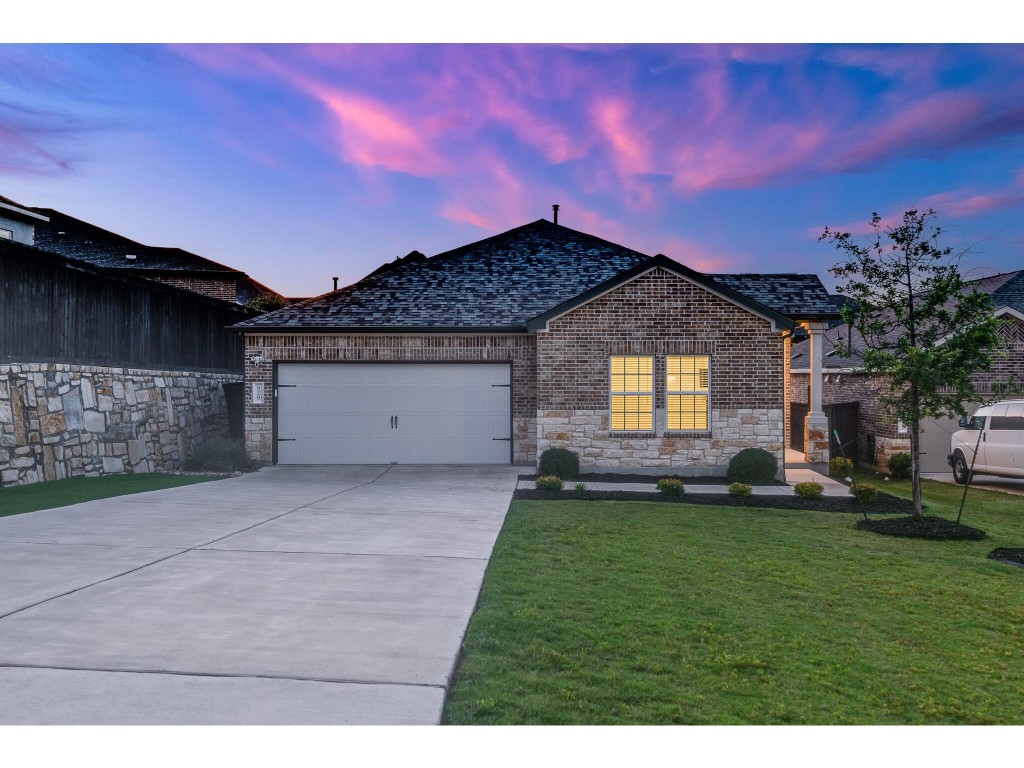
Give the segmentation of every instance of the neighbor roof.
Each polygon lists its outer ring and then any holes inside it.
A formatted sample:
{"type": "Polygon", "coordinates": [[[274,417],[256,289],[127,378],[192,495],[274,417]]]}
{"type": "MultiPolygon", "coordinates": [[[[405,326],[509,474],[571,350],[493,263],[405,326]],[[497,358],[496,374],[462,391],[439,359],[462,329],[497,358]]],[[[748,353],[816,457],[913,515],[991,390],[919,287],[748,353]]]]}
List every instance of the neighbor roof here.
{"type": "Polygon", "coordinates": [[[628,279],[663,260],[669,267],[786,326],[792,323],[785,318],[814,319],[820,315],[838,316],[823,285],[814,275],[736,275],[721,276],[701,274],[663,256],[653,257],[543,219],[426,259],[418,251],[378,269],[355,284],[241,323],[236,328],[290,330],[301,328],[382,331],[470,329],[513,332],[526,330],[528,323],[576,300],[588,300],[589,293],[620,277],[628,279]],[[741,284],[758,295],[752,297],[730,284],[741,284]]]}
{"type": "Polygon", "coordinates": [[[1002,282],[991,294],[995,308],[1009,307],[1024,314],[1024,269],[1011,274],[1010,278],[1002,282]]]}
{"type": "Polygon", "coordinates": [[[0,210],[4,211],[7,215],[32,222],[34,224],[40,221],[46,222],[46,217],[13,200],[0,195],[0,210]]]}
{"type": "Polygon", "coordinates": [[[169,272],[182,272],[210,274],[244,274],[242,272],[181,249],[148,246],[52,209],[32,208],[32,210],[49,218],[49,223],[36,225],[35,240],[37,247],[102,267],[138,271],[151,270],[169,272]],[[127,255],[135,255],[135,260],[126,259],[127,255]]]}

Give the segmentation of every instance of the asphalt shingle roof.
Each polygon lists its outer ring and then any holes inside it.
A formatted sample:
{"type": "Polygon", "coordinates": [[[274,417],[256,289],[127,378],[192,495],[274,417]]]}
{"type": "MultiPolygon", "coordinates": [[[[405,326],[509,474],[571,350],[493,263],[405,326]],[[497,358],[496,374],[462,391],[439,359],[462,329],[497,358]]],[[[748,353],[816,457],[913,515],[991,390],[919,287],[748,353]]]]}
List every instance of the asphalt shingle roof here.
{"type": "MultiPolygon", "coordinates": [[[[426,259],[417,252],[382,267],[353,285],[295,304],[238,325],[245,329],[284,329],[299,328],[464,329],[523,330],[529,320],[560,305],[651,259],[648,255],[542,219],[498,235],[426,259]]],[[[838,315],[824,287],[815,275],[745,275],[710,275],[706,276],[781,314],[802,319],[838,315]]]]}
{"type": "Polygon", "coordinates": [[[991,293],[995,308],[1008,307],[1020,312],[1024,312],[1024,270],[1016,272],[1009,280],[1004,282],[991,293]]]}
{"type": "Polygon", "coordinates": [[[43,208],[30,208],[35,212],[48,217],[49,223],[37,223],[35,230],[35,244],[39,248],[105,268],[125,269],[134,271],[151,270],[201,273],[244,274],[239,271],[181,249],[147,246],[92,224],[82,221],[56,210],[43,208]],[[126,259],[127,255],[135,255],[135,260],[126,259]]]}

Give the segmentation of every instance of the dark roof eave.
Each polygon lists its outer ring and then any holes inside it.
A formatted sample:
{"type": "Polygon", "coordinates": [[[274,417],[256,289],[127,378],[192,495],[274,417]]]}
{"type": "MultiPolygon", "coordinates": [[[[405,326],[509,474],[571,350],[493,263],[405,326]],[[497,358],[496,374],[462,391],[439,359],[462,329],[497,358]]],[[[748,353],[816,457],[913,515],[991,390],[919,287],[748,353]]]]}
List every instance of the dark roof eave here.
{"type": "Polygon", "coordinates": [[[532,331],[546,330],[548,321],[568,312],[654,268],[661,267],[693,282],[771,321],[777,330],[791,330],[795,325],[794,320],[745,296],[701,273],[691,269],[661,254],[659,254],[619,274],[599,285],[527,321],[527,328],[532,331]]]}
{"type": "Polygon", "coordinates": [[[321,333],[344,334],[416,334],[420,333],[439,334],[445,333],[454,334],[487,334],[524,335],[529,333],[527,326],[372,326],[298,326],[294,325],[266,326],[241,323],[229,327],[230,330],[246,333],[321,333]]]}

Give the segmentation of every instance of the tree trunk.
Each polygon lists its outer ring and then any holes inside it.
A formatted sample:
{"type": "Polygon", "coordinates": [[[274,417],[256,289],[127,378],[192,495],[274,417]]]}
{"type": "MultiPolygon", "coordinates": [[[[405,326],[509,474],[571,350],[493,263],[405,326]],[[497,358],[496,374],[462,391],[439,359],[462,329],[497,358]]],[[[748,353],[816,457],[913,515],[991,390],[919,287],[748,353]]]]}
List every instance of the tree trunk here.
{"type": "Polygon", "coordinates": [[[910,426],[912,470],[913,516],[918,519],[923,518],[923,509],[921,493],[919,446],[920,422],[919,415],[919,398],[916,384],[911,384],[911,394],[913,406],[913,413],[910,426]]]}

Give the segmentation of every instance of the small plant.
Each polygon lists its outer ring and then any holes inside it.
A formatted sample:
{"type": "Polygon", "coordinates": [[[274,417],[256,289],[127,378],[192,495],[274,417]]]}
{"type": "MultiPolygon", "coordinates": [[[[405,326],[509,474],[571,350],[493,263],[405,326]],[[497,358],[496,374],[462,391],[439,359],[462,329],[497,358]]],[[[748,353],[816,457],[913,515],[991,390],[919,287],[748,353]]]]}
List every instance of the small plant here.
{"type": "Polygon", "coordinates": [[[730,460],[727,475],[729,482],[740,482],[755,485],[770,484],[774,482],[778,471],[778,461],[775,455],[761,448],[744,448],[730,460]]]}
{"type": "Polygon", "coordinates": [[[801,482],[794,485],[794,491],[797,496],[806,499],[817,499],[822,498],[824,490],[823,486],[819,483],[815,482],[801,482]]]}
{"type": "Polygon", "coordinates": [[[850,494],[854,496],[858,503],[872,503],[878,498],[878,492],[877,488],[874,484],[865,482],[859,482],[851,485],[849,489],[850,494]]]}
{"type": "Polygon", "coordinates": [[[750,496],[752,494],[753,488],[750,484],[738,482],[734,482],[729,485],[727,490],[730,495],[742,497],[750,496]]]}
{"type": "Polygon", "coordinates": [[[560,491],[564,488],[564,481],[558,476],[548,474],[550,475],[543,475],[538,477],[535,483],[537,490],[560,491]]]}
{"type": "Polygon", "coordinates": [[[183,467],[186,471],[209,472],[245,472],[252,471],[258,468],[259,464],[245,455],[243,439],[236,439],[214,435],[206,437],[201,444],[193,446],[190,453],[183,463],[183,467]]]}
{"type": "Polygon", "coordinates": [[[575,492],[578,496],[585,497],[589,490],[586,484],[581,482],[575,483],[575,492]]]}
{"type": "Polygon", "coordinates": [[[539,463],[539,475],[554,475],[565,480],[570,480],[579,476],[579,456],[569,449],[561,448],[549,448],[542,452],[539,463]]]}
{"type": "Polygon", "coordinates": [[[890,474],[893,479],[906,479],[910,477],[911,473],[912,462],[911,455],[907,452],[896,452],[891,455],[889,461],[889,470],[890,474]]]}
{"type": "Polygon", "coordinates": [[[681,496],[685,491],[683,482],[677,478],[663,478],[657,481],[657,490],[667,496],[681,496]]]}
{"type": "Polygon", "coordinates": [[[833,457],[829,463],[829,475],[835,477],[845,478],[851,475],[853,468],[853,463],[850,459],[843,457],[833,457]]]}

